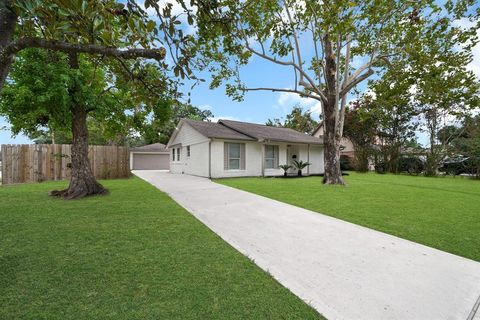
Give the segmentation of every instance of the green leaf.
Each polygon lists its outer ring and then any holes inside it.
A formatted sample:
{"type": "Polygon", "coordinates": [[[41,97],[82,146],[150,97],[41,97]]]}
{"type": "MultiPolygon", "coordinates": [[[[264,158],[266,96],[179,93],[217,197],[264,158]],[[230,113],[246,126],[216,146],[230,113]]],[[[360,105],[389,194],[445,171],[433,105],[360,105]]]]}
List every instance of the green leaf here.
{"type": "Polygon", "coordinates": [[[156,25],[155,21],[151,20],[150,19],[147,23],[147,30],[148,32],[152,32],[156,26],[156,25]]]}

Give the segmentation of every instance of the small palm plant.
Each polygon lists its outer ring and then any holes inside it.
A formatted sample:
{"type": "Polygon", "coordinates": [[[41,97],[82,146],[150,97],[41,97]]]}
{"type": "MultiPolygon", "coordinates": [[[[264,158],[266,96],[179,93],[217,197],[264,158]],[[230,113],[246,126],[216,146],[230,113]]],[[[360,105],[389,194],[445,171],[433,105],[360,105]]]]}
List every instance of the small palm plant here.
{"type": "Polygon", "coordinates": [[[287,171],[293,166],[286,164],[282,164],[284,165],[279,165],[279,169],[280,168],[284,170],[284,177],[288,176],[287,175],[287,171]]]}
{"type": "Polygon", "coordinates": [[[301,160],[297,161],[298,160],[294,160],[293,163],[294,167],[298,170],[298,176],[302,176],[302,170],[311,164],[309,162],[305,162],[301,160]]]}

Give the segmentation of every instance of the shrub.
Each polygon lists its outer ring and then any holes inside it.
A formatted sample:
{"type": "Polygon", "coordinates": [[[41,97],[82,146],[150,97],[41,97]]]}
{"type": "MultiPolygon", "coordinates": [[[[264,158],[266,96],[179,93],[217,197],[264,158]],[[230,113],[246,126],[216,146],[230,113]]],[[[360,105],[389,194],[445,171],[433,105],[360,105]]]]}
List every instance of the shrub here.
{"type": "Polygon", "coordinates": [[[375,165],[375,170],[377,173],[384,174],[386,171],[386,163],[382,161],[381,162],[377,162],[375,165]]]}
{"type": "Polygon", "coordinates": [[[309,162],[305,162],[301,160],[297,161],[296,159],[293,163],[294,167],[298,170],[298,176],[302,176],[302,170],[311,164],[309,162]]]}
{"type": "Polygon", "coordinates": [[[410,174],[419,174],[425,171],[425,163],[421,158],[413,156],[404,156],[399,159],[399,172],[407,172],[410,174]]]}
{"type": "Polygon", "coordinates": [[[340,166],[342,171],[354,170],[353,166],[351,158],[345,155],[341,155],[340,158],[340,166]]]}
{"type": "Polygon", "coordinates": [[[287,175],[287,171],[293,166],[286,164],[282,164],[284,165],[279,165],[279,169],[280,168],[284,170],[284,174],[285,178],[287,175]]]}

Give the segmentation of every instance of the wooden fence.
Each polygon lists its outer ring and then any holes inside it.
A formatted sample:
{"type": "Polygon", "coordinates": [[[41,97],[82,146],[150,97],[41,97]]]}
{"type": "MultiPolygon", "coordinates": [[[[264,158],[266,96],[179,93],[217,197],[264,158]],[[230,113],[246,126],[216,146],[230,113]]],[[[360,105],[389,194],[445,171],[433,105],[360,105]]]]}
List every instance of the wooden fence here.
{"type": "MultiPolygon", "coordinates": [[[[39,144],[37,145],[1,145],[2,159],[2,184],[7,184],[31,182],[39,182],[49,180],[60,180],[69,179],[71,175],[71,145],[56,145],[39,144]]],[[[123,178],[128,177],[130,173],[129,166],[129,153],[128,148],[116,146],[89,146],[89,159],[95,178],[102,179],[123,178]]]]}

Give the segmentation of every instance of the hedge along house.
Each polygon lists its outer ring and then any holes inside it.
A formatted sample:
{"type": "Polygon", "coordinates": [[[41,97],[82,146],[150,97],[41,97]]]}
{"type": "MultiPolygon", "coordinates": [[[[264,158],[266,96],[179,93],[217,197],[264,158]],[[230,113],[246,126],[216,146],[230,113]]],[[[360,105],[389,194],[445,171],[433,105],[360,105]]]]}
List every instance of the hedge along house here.
{"type": "MultiPolygon", "coordinates": [[[[175,173],[180,173],[213,178],[249,176],[272,176],[283,175],[283,170],[278,166],[284,164],[293,164],[294,160],[307,161],[312,164],[302,171],[304,175],[320,174],[324,173],[324,156],[322,139],[305,134],[286,128],[271,127],[263,125],[227,120],[220,120],[216,123],[182,119],[170,139],[167,146],[170,151],[170,172],[175,173]]],[[[296,169],[289,169],[289,174],[296,174],[296,169]]]]}

